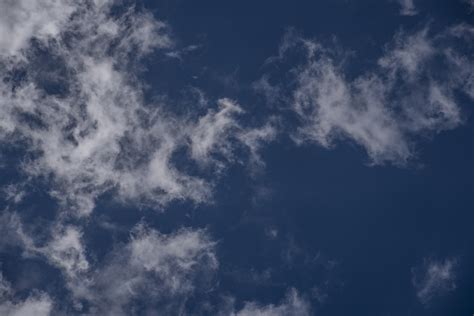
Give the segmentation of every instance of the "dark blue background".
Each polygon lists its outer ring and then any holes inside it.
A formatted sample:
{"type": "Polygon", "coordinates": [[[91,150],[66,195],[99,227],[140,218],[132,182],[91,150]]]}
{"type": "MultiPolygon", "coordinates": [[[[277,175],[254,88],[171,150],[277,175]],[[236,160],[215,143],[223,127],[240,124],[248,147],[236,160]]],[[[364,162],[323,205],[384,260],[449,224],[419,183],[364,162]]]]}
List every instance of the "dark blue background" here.
{"type": "MultiPolygon", "coordinates": [[[[106,197],[101,200],[85,233],[87,246],[100,258],[114,243],[129,238],[129,229],[142,219],[165,233],[184,226],[207,228],[218,243],[220,289],[213,295],[233,294],[240,305],[248,299],[272,304],[280,300],[289,287],[295,287],[313,302],[316,315],[471,315],[474,311],[474,237],[472,229],[474,218],[473,122],[470,117],[463,126],[420,143],[419,165],[406,168],[387,166],[369,167],[363,149],[349,143],[342,143],[332,150],[311,146],[298,147],[285,136],[263,150],[262,156],[266,164],[265,171],[256,178],[249,177],[245,166],[236,165],[219,181],[213,205],[197,206],[182,202],[172,204],[166,212],[117,205],[106,197]],[[418,302],[411,280],[413,267],[420,265],[427,258],[460,257],[456,290],[426,308],[418,302]],[[105,219],[122,225],[125,230],[111,234],[93,222],[105,219]],[[328,295],[322,304],[315,295],[315,286],[328,295]],[[277,238],[271,239],[266,232],[272,228],[278,230],[277,238]]],[[[143,77],[151,84],[150,95],[165,93],[179,97],[186,87],[201,87],[211,98],[230,97],[237,98],[244,108],[256,110],[263,118],[272,112],[251,88],[252,83],[262,76],[265,59],[276,54],[285,30],[293,26],[304,35],[325,42],[338,41],[343,48],[353,50],[356,56],[348,71],[355,76],[373,65],[383,52],[384,47],[400,29],[417,30],[429,23],[435,31],[462,21],[473,23],[473,16],[460,1],[415,1],[421,13],[412,17],[400,16],[396,2],[375,0],[275,1],[159,0],[142,2],[160,19],[167,20],[181,48],[194,44],[200,46],[197,50],[183,56],[184,60],[149,57],[143,77]]],[[[38,192],[35,205],[24,212],[24,219],[50,218],[51,214],[38,211],[53,202],[38,192]]],[[[4,274],[12,278],[29,269],[17,264],[18,256],[2,254],[4,274]]],[[[32,260],[29,264],[51,276],[49,282],[56,282],[52,269],[32,260]]],[[[15,172],[2,170],[5,183],[15,177],[15,172]]],[[[461,104],[467,116],[472,103],[461,104]]]]}

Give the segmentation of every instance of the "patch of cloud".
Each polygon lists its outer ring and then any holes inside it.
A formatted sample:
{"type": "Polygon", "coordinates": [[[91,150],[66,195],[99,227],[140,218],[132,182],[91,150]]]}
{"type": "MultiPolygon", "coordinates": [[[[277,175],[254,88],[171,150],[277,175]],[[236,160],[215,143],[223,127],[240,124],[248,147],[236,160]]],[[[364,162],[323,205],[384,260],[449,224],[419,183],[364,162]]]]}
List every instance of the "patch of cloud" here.
{"type": "Polygon", "coordinates": [[[35,244],[32,238],[25,232],[21,218],[15,213],[7,211],[3,211],[0,217],[0,228],[2,232],[2,238],[0,241],[0,250],[13,246],[14,247],[19,246],[27,253],[35,249],[35,244]]]}
{"type": "Polygon", "coordinates": [[[91,310],[95,313],[110,315],[127,315],[132,310],[138,308],[140,302],[146,301],[149,308],[164,311],[173,311],[184,310],[187,299],[192,296],[197,286],[201,290],[206,287],[213,273],[219,267],[214,250],[215,243],[211,240],[205,231],[184,229],[168,235],[163,234],[139,224],[135,229],[129,242],[124,245],[116,247],[109,255],[105,261],[89,274],[89,283],[83,287],[71,288],[77,299],[86,299],[92,306],[91,310]]]}
{"type": "Polygon", "coordinates": [[[61,306],[65,308],[73,308],[78,312],[106,315],[128,315],[138,309],[144,302],[148,310],[174,311],[185,310],[188,299],[194,295],[196,290],[203,293],[214,285],[214,275],[219,266],[215,251],[216,244],[205,230],[182,229],[169,234],[163,234],[142,224],[138,224],[133,230],[128,241],[124,243],[116,244],[103,261],[90,263],[80,228],[67,225],[59,225],[52,227],[50,237],[39,244],[35,242],[17,214],[11,213],[0,218],[0,227],[10,227],[6,232],[9,240],[3,240],[2,245],[18,246],[23,249],[23,256],[27,258],[35,257],[40,258],[62,271],[66,288],[70,290],[70,296],[74,302],[73,306],[61,306]]]}
{"type": "Polygon", "coordinates": [[[23,299],[16,298],[10,283],[4,279],[3,275],[0,271],[0,315],[17,316],[29,316],[31,315],[46,316],[50,315],[53,308],[53,301],[47,294],[39,292],[35,292],[23,299]]]}
{"type": "Polygon", "coordinates": [[[237,114],[242,113],[241,107],[234,102],[228,99],[223,99],[218,101],[220,109],[217,112],[211,111],[201,118],[195,127],[192,128],[191,141],[191,155],[195,160],[205,162],[210,161],[210,155],[218,147],[219,152],[226,156],[231,156],[231,150],[230,145],[227,141],[227,136],[230,130],[239,128],[236,121],[233,117],[237,114]]]}
{"type": "MultiPolygon", "coordinates": [[[[264,126],[257,128],[244,130],[236,136],[248,149],[250,154],[250,159],[254,166],[259,167],[265,165],[264,161],[260,158],[260,151],[263,145],[267,144],[275,140],[277,136],[278,131],[276,119],[270,118],[268,122],[264,126]]],[[[252,171],[261,170],[261,168],[254,169],[252,171]]]]}
{"type": "MultiPolygon", "coordinates": [[[[472,69],[473,63],[451,42],[459,40],[464,43],[465,38],[453,35],[455,27],[436,35],[431,35],[427,28],[412,34],[400,33],[396,35],[394,41],[386,46],[385,54],[379,58],[375,68],[354,78],[346,73],[347,56],[339,56],[339,51],[329,49],[314,41],[301,37],[293,31],[286,35],[281,46],[279,56],[270,61],[270,65],[274,63],[282,64],[291,57],[295,61],[295,53],[299,54],[297,60],[305,60],[302,64],[291,69],[289,73],[293,80],[285,84],[274,83],[270,90],[273,99],[277,99],[283,103],[290,103],[301,126],[292,138],[298,143],[316,143],[327,148],[333,147],[337,140],[350,140],[364,148],[373,164],[391,163],[403,166],[416,158],[416,137],[431,135],[458,127],[464,120],[456,95],[460,92],[472,99],[471,74],[460,69],[472,69]]],[[[265,76],[266,88],[264,92],[268,94],[269,74],[265,76]]],[[[471,27],[463,24],[464,37],[471,27]]]]}
{"type": "Polygon", "coordinates": [[[66,1],[44,0],[33,1],[27,0],[8,0],[0,2],[0,55],[8,57],[14,57],[20,55],[20,51],[28,46],[31,39],[34,38],[44,41],[58,36],[71,16],[75,9],[74,1],[66,1]]]}
{"type": "Polygon", "coordinates": [[[420,73],[426,67],[426,63],[435,54],[436,49],[433,45],[432,39],[428,38],[428,29],[426,28],[412,35],[407,35],[403,33],[398,33],[391,44],[387,46],[385,55],[378,60],[378,64],[385,70],[389,71],[390,75],[393,76],[400,75],[405,76],[412,80],[416,80],[420,73]]]}
{"type": "Polygon", "coordinates": [[[246,302],[242,309],[230,311],[227,311],[221,315],[244,316],[272,316],[295,315],[299,315],[303,316],[307,315],[311,315],[311,305],[308,300],[307,300],[300,295],[296,289],[290,289],[285,297],[280,304],[270,304],[266,305],[255,302],[246,302]]]}
{"type": "Polygon", "coordinates": [[[234,144],[236,139],[238,144],[248,149],[250,160],[254,167],[260,167],[264,164],[259,155],[261,147],[275,139],[277,131],[276,125],[273,119],[269,119],[267,123],[260,127],[248,127],[244,128],[235,117],[244,113],[244,111],[240,105],[234,101],[229,99],[220,99],[218,103],[220,107],[218,111],[210,111],[197,122],[189,131],[189,136],[191,144],[191,155],[194,159],[202,164],[208,164],[212,163],[220,165],[221,169],[225,166],[222,162],[234,161],[238,159],[234,151],[239,147],[234,144]]]}
{"type": "MultiPolygon", "coordinates": [[[[219,265],[216,254],[216,244],[205,230],[183,229],[165,235],[141,223],[132,230],[128,242],[115,244],[110,252],[99,262],[89,262],[81,231],[76,227],[65,225],[52,227],[50,237],[39,244],[33,241],[28,229],[17,215],[4,213],[0,222],[2,227],[9,227],[10,244],[22,247],[24,256],[41,258],[64,273],[65,286],[70,292],[67,300],[55,307],[61,310],[73,310],[78,313],[109,315],[123,315],[160,312],[165,314],[178,312],[186,315],[189,311],[188,301],[209,293],[217,294],[218,282],[215,278],[219,265]]],[[[204,298],[201,308],[223,315],[311,315],[311,303],[295,289],[290,289],[283,300],[277,304],[262,304],[256,301],[245,302],[242,308],[235,309],[232,298],[223,306],[207,306],[204,298]]],[[[25,308],[38,308],[46,306],[52,309],[52,301],[46,293],[35,293],[25,303],[33,305],[25,308]]],[[[268,270],[261,273],[253,271],[251,277],[253,282],[268,282],[272,273],[268,270]]],[[[5,308],[12,309],[15,305],[8,303],[5,308]]]]}
{"type": "Polygon", "coordinates": [[[11,184],[3,187],[3,195],[6,200],[16,204],[21,202],[24,198],[26,194],[25,189],[21,186],[23,185],[15,184],[11,184]]]}
{"type": "Polygon", "coordinates": [[[421,303],[425,305],[430,304],[434,300],[456,289],[456,284],[457,274],[456,270],[458,263],[457,259],[453,258],[447,258],[449,259],[441,260],[425,259],[422,266],[412,270],[413,275],[412,279],[412,283],[415,288],[417,297],[421,303]]]}
{"type": "Polygon", "coordinates": [[[52,236],[52,240],[43,248],[36,249],[36,251],[47,257],[49,261],[63,270],[68,277],[73,278],[83,272],[87,271],[89,268],[89,263],[86,258],[85,249],[82,240],[82,233],[77,227],[71,226],[61,226],[53,231],[52,236]]]}
{"type": "Polygon", "coordinates": [[[0,244],[0,251],[9,247],[18,247],[22,252],[23,257],[28,258],[41,258],[48,263],[63,272],[66,283],[70,287],[83,287],[89,282],[87,274],[90,270],[90,264],[87,257],[86,250],[83,240],[81,228],[59,222],[41,229],[40,234],[33,238],[33,234],[31,225],[25,225],[21,218],[17,213],[4,211],[0,218],[0,226],[5,236],[0,244]]]}
{"type": "MultiPolygon", "coordinates": [[[[227,162],[235,162],[232,146],[248,146],[252,159],[256,160],[259,142],[268,136],[238,124],[239,116],[243,111],[236,102],[226,99],[218,100],[219,109],[195,116],[179,117],[167,112],[159,102],[150,104],[144,100],[144,85],[138,78],[136,65],[142,57],[156,50],[168,51],[174,47],[166,24],[153,18],[151,13],[133,7],[116,12],[113,1],[85,1],[69,2],[66,17],[40,17],[37,24],[53,22],[54,27],[48,27],[47,36],[37,32],[41,27],[28,28],[21,43],[5,55],[0,55],[0,65],[3,76],[0,86],[0,139],[3,144],[22,145],[26,153],[22,163],[22,170],[29,177],[39,178],[53,185],[50,192],[71,215],[87,216],[92,212],[97,198],[105,192],[114,191],[119,199],[125,201],[140,200],[142,204],[150,204],[160,207],[173,200],[188,200],[197,203],[211,200],[213,183],[195,175],[190,175],[176,167],[173,159],[177,152],[187,151],[190,162],[222,170],[227,162]],[[215,159],[216,155],[224,159],[215,159]]],[[[22,19],[13,19],[0,25],[0,31],[6,33],[25,27],[22,19]]],[[[2,13],[8,16],[17,14],[18,7],[8,0],[2,13]]],[[[34,11],[35,6],[26,1],[19,1],[29,6],[20,10],[31,10],[31,15],[43,13],[34,11]]]]}
{"type": "Polygon", "coordinates": [[[415,5],[414,0],[397,0],[399,5],[400,5],[400,14],[404,16],[413,16],[418,14],[418,12],[415,5]]]}

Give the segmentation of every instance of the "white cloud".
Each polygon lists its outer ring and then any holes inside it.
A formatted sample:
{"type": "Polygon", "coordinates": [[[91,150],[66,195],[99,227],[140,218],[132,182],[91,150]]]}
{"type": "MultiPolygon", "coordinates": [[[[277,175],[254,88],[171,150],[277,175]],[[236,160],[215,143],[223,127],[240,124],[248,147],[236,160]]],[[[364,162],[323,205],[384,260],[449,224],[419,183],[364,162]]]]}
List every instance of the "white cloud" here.
{"type": "Polygon", "coordinates": [[[416,9],[415,5],[414,0],[397,0],[400,6],[400,14],[406,16],[413,16],[419,13],[418,12],[416,9]]]}
{"type": "Polygon", "coordinates": [[[32,316],[30,315],[45,316],[50,315],[53,308],[53,302],[49,296],[41,292],[34,293],[22,300],[14,297],[14,292],[9,282],[7,282],[3,277],[3,275],[0,271],[0,314],[8,316],[32,316]]]}
{"type": "Polygon", "coordinates": [[[387,47],[386,54],[379,59],[378,63],[384,70],[389,72],[392,76],[399,74],[411,80],[416,80],[421,71],[425,68],[427,60],[436,53],[436,49],[433,45],[432,41],[428,36],[429,30],[426,28],[412,35],[407,35],[403,33],[398,33],[395,37],[393,43],[387,47]]]}
{"type": "Polygon", "coordinates": [[[146,300],[152,309],[158,308],[163,311],[169,309],[177,311],[183,308],[188,297],[192,296],[197,287],[201,292],[206,288],[206,283],[218,267],[218,263],[214,251],[215,244],[209,237],[205,231],[197,230],[183,229],[172,234],[164,235],[152,229],[139,225],[128,243],[115,249],[108,257],[108,259],[91,274],[91,282],[85,296],[95,306],[96,312],[109,315],[126,315],[128,310],[139,300],[146,300]]]}
{"type": "MultiPolygon", "coordinates": [[[[17,246],[23,249],[24,257],[29,258],[33,257],[40,258],[59,269],[63,273],[65,286],[70,292],[76,311],[105,315],[127,315],[141,302],[145,302],[150,309],[174,311],[185,308],[186,301],[198,291],[202,293],[210,289],[214,284],[213,278],[219,266],[215,251],[216,244],[205,230],[181,229],[169,234],[163,234],[142,224],[135,226],[127,243],[116,243],[101,262],[89,262],[88,257],[95,255],[88,255],[80,229],[74,226],[57,224],[49,228],[50,236],[40,244],[35,243],[18,216],[10,213],[4,213],[0,219],[0,227],[6,236],[0,246],[17,246]],[[89,308],[83,309],[86,302],[89,308]]],[[[47,297],[44,293],[39,296],[34,296],[27,302],[33,304],[38,297],[43,305],[47,297]]],[[[0,282],[0,294],[10,289],[0,282]]]]}
{"type": "MultiPolygon", "coordinates": [[[[15,238],[10,238],[10,244],[22,247],[26,257],[38,256],[64,272],[65,287],[70,290],[73,306],[58,305],[59,309],[73,309],[77,312],[89,314],[114,315],[128,315],[144,304],[149,312],[172,313],[179,311],[183,314],[187,313],[186,303],[197,294],[201,295],[207,291],[216,293],[219,284],[215,278],[219,263],[216,256],[216,244],[205,230],[181,229],[169,234],[163,234],[140,223],[133,229],[128,242],[115,244],[104,260],[92,264],[87,261],[85,248],[80,230],[76,227],[64,225],[51,228],[51,237],[41,245],[35,245],[30,235],[26,233],[18,216],[6,213],[0,220],[1,227],[10,227],[10,235],[15,234],[15,238]]],[[[235,309],[232,299],[224,307],[214,306],[211,309],[218,309],[222,315],[244,316],[249,315],[311,315],[311,304],[294,289],[290,289],[283,300],[277,304],[264,304],[254,301],[245,302],[243,308],[235,309]]],[[[45,309],[45,316],[52,310],[53,302],[46,293],[36,293],[26,300],[21,302],[11,300],[1,306],[0,311],[33,311],[40,314],[45,309]]],[[[11,297],[11,288],[7,282],[0,282],[0,295],[11,297]]],[[[263,277],[268,278],[266,271],[263,277]]]]}
{"type": "Polygon", "coordinates": [[[77,227],[69,226],[62,226],[53,231],[52,236],[52,240],[45,246],[47,247],[37,249],[38,252],[46,256],[50,262],[64,270],[68,277],[73,278],[89,269],[89,264],[86,258],[85,251],[82,240],[82,234],[77,227]]]}
{"type": "MultiPolygon", "coordinates": [[[[291,70],[295,77],[295,82],[277,85],[272,88],[274,97],[276,88],[284,96],[279,98],[283,103],[290,102],[300,122],[301,126],[292,136],[298,143],[315,142],[327,148],[334,146],[337,140],[351,140],[365,149],[372,163],[376,164],[391,163],[402,165],[414,160],[416,151],[415,145],[418,135],[431,135],[457,127],[463,122],[462,111],[455,96],[459,91],[472,98],[471,75],[467,69],[473,68],[472,63],[448,41],[453,40],[463,40],[470,33],[458,30],[456,36],[449,31],[431,37],[427,28],[413,34],[398,33],[391,44],[386,46],[386,51],[374,69],[354,78],[350,77],[346,74],[345,67],[348,59],[338,57],[338,52],[325,48],[317,42],[302,38],[294,32],[289,32],[282,44],[279,57],[270,62],[284,62],[288,53],[302,53],[303,64],[291,70]],[[447,65],[440,70],[436,63],[440,60],[447,65]],[[293,97],[291,102],[285,96],[285,92],[293,97]]],[[[471,30],[469,26],[462,27],[471,30]]]]}
{"type": "Polygon", "coordinates": [[[30,225],[25,226],[17,213],[9,212],[4,212],[0,217],[0,227],[4,234],[4,237],[0,243],[0,250],[12,246],[21,248],[25,258],[35,257],[43,259],[59,269],[64,273],[66,284],[71,287],[84,287],[88,281],[87,274],[90,270],[90,264],[87,258],[86,251],[82,238],[82,231],[77,227],[70,225],[65,225],[59,221],[52,225],[44,227],[41,231],[41,237],[33,238],[30,225]]]}
{"type": "Polygon", "coordinates": [[[429,259],[425,259],[423,265],[417,269],[413,269],[413,274],[412,283],[416,290],[416,294],[419,300],[423,304],[429,304],[432,300],[444,295],[456,289],[456,282],[457,276],[456,274],[457,260],[453,258],[449,258],[442,261],[433,260],[429,259]]]}
{"type": "Polygon", "coordinates": [[[29,45],[29,41],[34,38],[42,41],[46,41],[50,38],[55,38],[60,34],[67,21],[75,10],[74,1],[38,0],[5,0],[0,3],[0,55],[10,57],[14,57],[20,55],[20,50],[24,49],[29,45]]]}
{"type": "Polygon", "coordinates": [[[189,136],[191,143],[191,155],[195,160],[204,165],[212,163],[217,164],[221,169],[225,166],[223,162],[239,160],[234,152],[238,146],[235,142],[243,146],[248,150],[251,162],[256,167],[261,167],[263,163],[260,158],[259,154],[261,146],[275,139],[277,131],[275,126],[274,119],[270,118],[266,124],[260,127],[242,127],[238,120],[238,115],[245,113],[239,104],[234,101],[227,99],[221,99],[218,101],[219,107],[218,111],[210,111],[198,121],[198,123],[189,130],[189,136]]]}
{"type": "Polygon", "coordinates": [[[230,156],[231,147],[228,141],[228,134],[232,132],[232,129],[240,129],[235,119],[235,115],[237,115],[243,111],[240,106],[231,100],[227,99],[221,99],[219,102],[219,111],[215,112],[211,111],[201,118],[196,126],[190,131],[191,147],[191,151],[192,157],[198,161],[206,162],[210,160],[209,155],[217,149],[221,153],[225,156],[230,156]]]}
{"type": "MultiPolygon", "coordinates": [[[[92,212],[97,198],[105,192],[114,190],[118,199],[162,206],[173,200],[189,200],[199,203],[210,200],[214,183],[185,173],[174,165],[173,157],[180,149],[189,152],[189,159],[207,167],[222,170],[226,163],[234,162],[233,146],[249,146],[253,160],[257,153],[257,141],[250,142],[250,134],[244,135],[248,130],[236,122],[243,111],[234,101],[223,99],[218,101],[220,108],[216,111],[211,110],[200,117],[179,117],[165,112],[159,103],[149,104],[144,100],[143,85],[134,71],[137,59],[157,49],[171,49],[173,45],[166,24],[153,18],[151,13],[131,8],[121,15],[112,15],[111,1],[96,1],[93,3],[71,2],[68,16],[57,21],[48,17],[39,18],[37,30],[50,20],[57,25],[42,43],[42,49],[47,51],[51,64],[37,61],[35,49],[26,39],[38,37],[36,33],[25,32],[20,51],[16,49],[9,53],[21,58],[16,60],[0,55],[0,63],[4,69],[0,89],[0,139],[5,143],[25,145],[28,159],[21,161],[25,175],[53,181],[51,193],[69,214],[87,216],[92,212]],[[26,77],[19,81],[12,80],[9,74],[25,70],[26,77]],[[51,84],[62,87],[58,93],[49,91],[51,84]]],[[[16,18],[10,28],[23,28],[23,20],[16,18]]],[[[16,12],[16,6],[7,2],[8,11],[16,12]]]]}
{"type": "Polygon", "coordinates": [[[303,316],[307,315],[311,315],[311,304],[306,300],[300,296],[297,290],[291,288],[288,292],[285,298],[281,303],[276,305],[274,304],[263,305],[256,302],[246,302],[241,310],[228,312],[227,311],[226,315],[238,316],[275,316],[296,315],[303,316]]]}
{"type": "Polygon", "coordinates": [[[263,145],[272,141],[276,139],[278,131],[276,125],[275,120],[271,119],[263,126],[258,128],[245,130],[237,135],[238,139],[247,147],[250,153],[251,162],[258,167],[264,165],[264,161],[260,158],[260,151],[263,145]]]}

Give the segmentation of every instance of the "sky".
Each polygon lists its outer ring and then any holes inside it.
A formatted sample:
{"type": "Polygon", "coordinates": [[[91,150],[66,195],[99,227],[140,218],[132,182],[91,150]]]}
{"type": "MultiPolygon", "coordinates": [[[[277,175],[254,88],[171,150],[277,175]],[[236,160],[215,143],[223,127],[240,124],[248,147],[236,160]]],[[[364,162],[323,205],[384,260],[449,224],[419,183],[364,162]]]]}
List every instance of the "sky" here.
{"type": "Polygon", "coordinates": [[[0,263],[0,315],[213,315],[228,316],[341,315],[420,316],[472,315],[474,311],[473,159],[474,149],[474,2],[470,0],[412,0],[224,1],[209,0],[5,0],[0,3],[0,263]]]}

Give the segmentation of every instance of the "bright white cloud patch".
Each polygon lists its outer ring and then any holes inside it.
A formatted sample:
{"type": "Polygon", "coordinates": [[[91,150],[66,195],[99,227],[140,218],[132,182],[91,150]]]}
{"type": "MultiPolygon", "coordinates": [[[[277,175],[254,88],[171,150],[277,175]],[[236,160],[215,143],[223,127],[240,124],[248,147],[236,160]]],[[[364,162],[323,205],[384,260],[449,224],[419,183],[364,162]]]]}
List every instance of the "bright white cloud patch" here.
{"type": "Polygon", "coordinates": [[[413,277],[412,281],[415,288],[417,297],[422,304],[429,304],[434,299],[436,299],[456,289],[456,281],[457,277],[456,273],[457,261],[456,259],[449,258],[441,261],[426,259],[422,267],[413,270],[413,277]]]}
{"type": "MultiPolygon", "coordinates": [[[[453,37],[454,27],[448,31],[431,37],[427,28],[413,34],[399,33],[391,44],[387,45],[385,54],[379,59],[376,68],[355,78],[349,78],[345,71],[345,64],[336,57],[336,52],[332,52],[316,42],[302,38],[292,32],[288,33],[281,47],[277,62],[284,60],[287,55],[296,51],[303,52],[305,62],[291,71],[295,74],[294,89],[289,92],[290,98],[280,97],[285,103],[290,102],[302,125],[293,138],[298,142],[315,142],[325,147],[331,147],[340,139],[351,140],[363,147],[374,164],[382,164],[388,162],[402,165],[414,159],[416,150],[414,146],[418,135],[429,135],[454,128],[463,122],[462,112],[455,95],[460,92],[472,98],[471,74],[461,69],[472,69],[473,62],[459,56],[455,49],[446,44],[448,37],[451,41],[455,38],[463,40],[459,35],[453,37]],[[437,74],[432,64],[440,58],[447,65],[437,74]]],[[[468,37],[466,30],[471,30],[469,26],[464,26],[463,34],[468,37]]],[[[288,91],[284,84],[279,89],[288,91]]]]}

